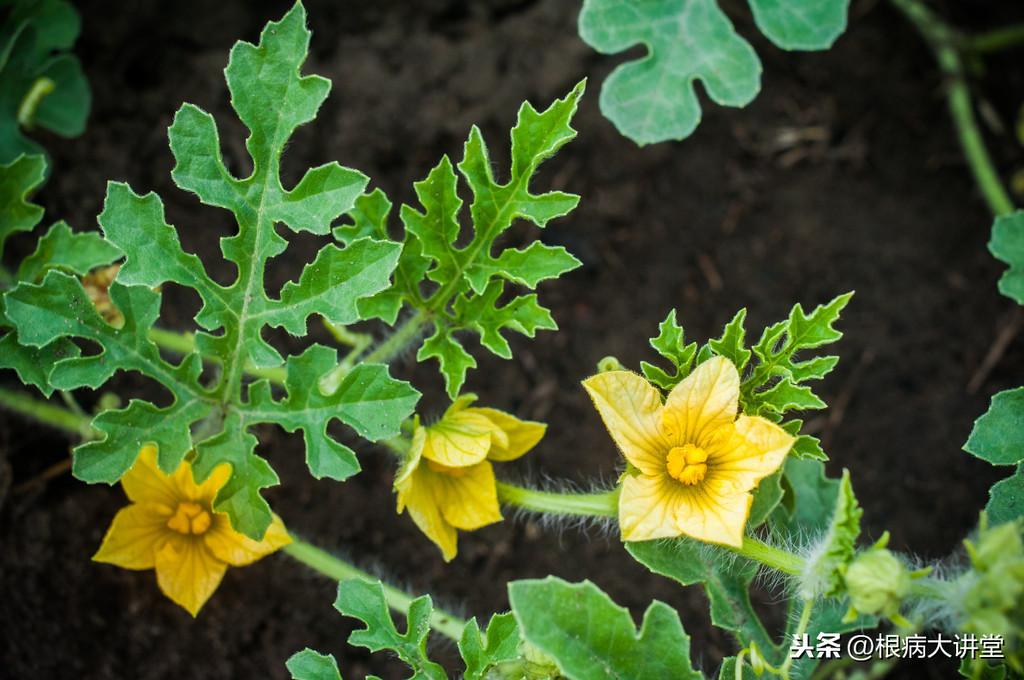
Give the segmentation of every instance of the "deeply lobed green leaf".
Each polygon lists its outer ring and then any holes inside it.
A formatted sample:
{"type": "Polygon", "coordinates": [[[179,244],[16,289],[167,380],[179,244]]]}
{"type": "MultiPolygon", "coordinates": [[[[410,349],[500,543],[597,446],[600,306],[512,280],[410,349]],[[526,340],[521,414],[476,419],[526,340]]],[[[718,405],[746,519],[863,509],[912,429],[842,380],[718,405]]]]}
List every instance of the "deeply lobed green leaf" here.
{"type": "MultiPolygon", "coordinates": [[[[406,383],[391,379],[384,365],[360,365],[341,377],[331,394],[320,393],[320,378],[336,369],[335,352],[316,345],[285,361],[262,335],[270,326],[305,336],[308,317],[317,315],[342,326],[362,319],[358,301],[387,289],[402,247],[381,237],[356,239],[344,246],[326,244],[296,280],[286,283],[277,299],[268,295],[263,278],[268,260],[285,252],[287,245],[276,225],[327,236],[333,220],[352,208],[368,181],[361,173],[331,163],[309,170],[293,189],[281,186],[278,161],[294,129],[312,120],[331,87],[328,80],[299,73],[310,43],[303,7],[298,3],[281,21],[268,23],[258,44],[236,43],[225,72],[233,106],[250,133],[246,143],[254,168],[248,177],[236,178],[224,167],[215,120],[201,109],[185,103],[167,132],[176,162],[172,174],[177,186],[196,194],[203,203],[230,211],[238,225],[237,233],[221,240],[222,253],[238,274],[228,286],[213,281],[200,258],[182,250],[176,229],[167,223],[159,196],[138,194],[125,184],[111,182],[99,221],[107,241],[126,257],[109,295],[125,320],[120,328],[110,326],[95,311],[78,280],[59,271],[49,271],[40,283],[23,282],[4,298],[22,343],[38,348],[73,338],[96,344],[100,352],[86,357],[74,356],[55,362],[48,381],[63,389],[98,387],[120,370],[139,372],[169,390],[173,403],[163,408],[136,399],[122,409],[100,413],[92,424],[102,437],[76,449],[74,471],[84,481],[113,483],[131,466],[143,444],[156,445],[160,467],[170,473],[191,451],[197,481],[203,481],[219,464],[231,465],[232,476],[216,497],[215,508],[228,514],[235,529],[260,539],[272,516],[259,491],[279,481],[269,464],[254,452],[258,440],[249,430],[258,423],[275,423],[290,431],[302,430],[313,476],[345,479],[360,469],[350,448],[326,436],[327,425],[336,418],[370,440],[395,436],[420,395],[406,383]],[[196,317],[198,350],[172,365],[149,338],[160,312],[160,286],[175,284],[194,289],[204,304],[196,317]],[[275,398],[267,381],[246,386],[242,371],[285,364],[284,398],[275,398]],[[220,366],[211,384],[200,383],[201,355],[220,366]]],[[[58,232],[47,245],[56,245],[64,236],[58,232]]]]}

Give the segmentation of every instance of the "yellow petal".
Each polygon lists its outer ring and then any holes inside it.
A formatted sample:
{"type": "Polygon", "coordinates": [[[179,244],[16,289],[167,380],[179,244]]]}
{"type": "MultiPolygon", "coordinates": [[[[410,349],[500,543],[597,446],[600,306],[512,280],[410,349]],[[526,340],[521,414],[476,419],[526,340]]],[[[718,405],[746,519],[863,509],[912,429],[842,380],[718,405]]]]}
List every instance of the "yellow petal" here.
{"type": "Polygon", "coordinates": [[[627,474],[623,479],[619,502],[619,519],[621,536],[624,541],[641,541],[662,538],[677,537],[681,535],[676,520],[677,511],[683,500],[683,487],[666,475],[627,474]]]}
{"type": "Polygon", "coordinates": [[[121,509],[116,515],[107,532],[99,549],[92,559],[99,562],[109,563],[128,569],[140,570],[154,568],[156,552],[173,532],[166,526],[171,510],[162,504],[150,503],[136,503],[121,509]]]}
{"type": "Polygon", "coordinates": [[[680,484],[666,476],[635,475],[624,478],[619,504],[619,521],[623,541],[637,541],[681,536],[685,535],[703,541],[739,547],[742,543],[745,525],[752,499],[750,493],[733,491],[728,485],[706,481],[692,487],[680,484]]]}
{"type": "MultiPolygon", "coordinates": [[[[427,437],[426,429],[419,425],[419,419],[416,415],[414,420],[415,424],[411,444],[406,458],[396,474],[394,485],[396,489],[401,485],[404,484],[407,479],[420,464],[427,437]]],[[[401,512],[402,508],[400,506],[397,512],[401,512]]]]}
{"type": "Polygon", "coordinates": [[[723,428],[723,432],[708,449],[708,479],[727,481],[735,491],[750,491],[763,478],[775,472],[784,461],[795,440],[793,436],[784,431],[780,426],[760,417],[740,416],[732,428],[723,428]]]}
{"type": "Polygon", "coordinates": [[[674,447],[692,443],[705,447],[715,431],[732,423],[737,415],[740,379],[734,364],[724,357],[713,357],[700,365],[671,391],[666,400],[662,418],[663,432],[674,447]]]}
{"type": "Polygon", "coordinates": [[[216,558],[206,547],[201,537],[180,535],[171,538],[156,554],[155,564],[158,584],[161,590],[167,597],[187,610],[194,617],[214,592],[220,583],[227,568],[226,563],[216,558]]]}
{"type": "Polygon", "coordinates": [[[217,493],[227,482],[231,475],[231,466],[226,463],[217,465],[202,484],[197,484],[194,475],[194,471],[190,462],[184,461],[171,477],[180,497],[192,501],[198,502],[212,507],[213,501],[217,493]]]}
{"type": "Polygon", "coordinates": [[[136,503],[158,503],[172,508],[182,499],[177,486],[170,476],[161,471],[157,464],[157,447],[150,445],[143,446],[135,462],[122,478],[121,483],[128,499],[136,503]]]}
{"type": "Polygon", "coordinates": [[[667,441],[662,435],[660,426],[662,406],[660,393],[639,375],[625,371],[610,371],[597,374],[583,382],[609,432],[627,460],[645,474],[655,475],[664,471],[669,447],[667,441]]]}
{"type": "Polygon", "coordinates": [[[424,464],[415,466],[401,481],[396,480],[397,500],[397,510],[400,514],[406,507],[413,520],[423,533],[441,549],[445,562],[454,558],[457,552],[457,530],[445,520],[437,503],[430,478],[430,472],[424,464]]]}
{"type": "Polygon", "coordinates": [[[471,411],[477,412],[485,416],[495,424],[506,437],[506,442],[495,437],[487,457],[493,461],[509,461],[520,457],[533,448],[544,436],[547,425],[543,423],[522,420],[510,414],[491,408],[475,408],[471,411]]]}
{"type": "Polygon", "coordinates": [[[422,453],[424,457],[449,467],[459,467],[473,465],[485,459],[491,446],[491,432],[496,426],[485,416],[463,410],[445,417],[437,423],[427,428],[427,441],[422,453]]]}
{"type": "Polygon", "coordinates": [[[491,464],[485,461],[479,464],[465,468],[453,468],[451,474],[429,470],[430,482],[435,488],[435,495],[444,518],[447,522],[458,529],[473,530],[498,521],[502,519],[498,502],[495,478],[491,464]]]}
{"type": "Polygon", "coordinates": [[[225,514],[217,513],[210,530],[202,536],[209,551],[218,559],[232,566],[238,567],[250,564],[274,552],[292,541],[285,528],[281,519],[275,514],[262,540],[256,541],[236,531],[231,527],[229,518],[225,514]]]}

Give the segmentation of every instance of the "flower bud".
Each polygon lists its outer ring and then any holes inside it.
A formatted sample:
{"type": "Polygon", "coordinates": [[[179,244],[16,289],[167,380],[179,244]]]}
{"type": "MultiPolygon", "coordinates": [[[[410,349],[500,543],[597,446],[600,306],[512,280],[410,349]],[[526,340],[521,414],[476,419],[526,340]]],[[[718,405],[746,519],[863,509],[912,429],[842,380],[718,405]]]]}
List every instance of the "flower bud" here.
{"type": "Polygon", "coordinates": [[[911,576],[904,563],[886,548],[873,548],[858,555],[850,565],[845,574],[845,581],[853,609],[862,614],[874,615],[876,614],[891,618],[898,615],[902,601],[909,591],[911,583],[911,576]]]}

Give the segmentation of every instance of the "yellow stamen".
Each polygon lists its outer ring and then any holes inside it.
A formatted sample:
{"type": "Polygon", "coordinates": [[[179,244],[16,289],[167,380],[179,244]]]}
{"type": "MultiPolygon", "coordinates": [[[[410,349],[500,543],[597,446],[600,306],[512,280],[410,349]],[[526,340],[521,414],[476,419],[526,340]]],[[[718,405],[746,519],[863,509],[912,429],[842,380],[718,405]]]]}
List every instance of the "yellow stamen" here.
{"type": "Polygon", "coordinates": [[[167,522],[168,528],[185,535],[200,535],[208,531],[212,523],[211,515],[199,504],[192,502],[180,502],[174,514],[167,522]]]}
{"type": "Polygon", "coordinates": [[[667,470],[672,477],[686,485],[695,485],[704,479],[707,471],[707,465],[708,453],[701,448],[692,444],[687,444],[681,447],[674,447],[669,451],[667,459],[667,470]]]}

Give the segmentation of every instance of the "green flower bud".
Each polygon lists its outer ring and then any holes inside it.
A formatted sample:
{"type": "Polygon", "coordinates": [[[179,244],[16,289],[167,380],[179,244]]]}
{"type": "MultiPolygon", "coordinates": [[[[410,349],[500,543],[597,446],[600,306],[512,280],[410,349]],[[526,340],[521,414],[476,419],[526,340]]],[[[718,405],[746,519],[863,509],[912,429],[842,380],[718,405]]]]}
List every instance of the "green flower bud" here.
{"type": "Polygon", "coordinates": [[[911,576],[905,565],[891,552],[884,548],[873,548],[857,556],[846,571],[845,580],[852,607],[859,613],[873,615],[877,614],[890,618],[899,615],[899,609],[911,586],[911,576]]]}

